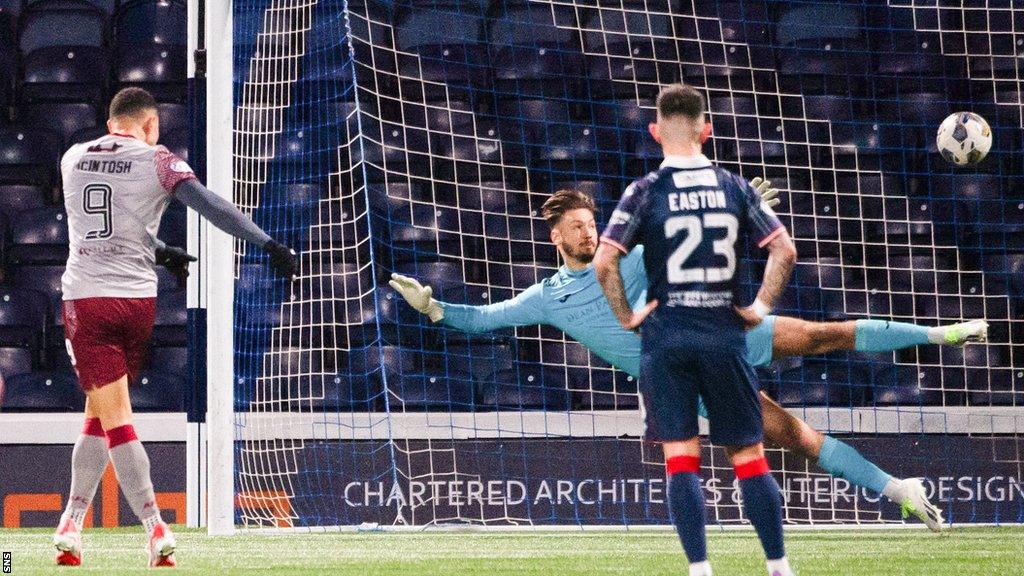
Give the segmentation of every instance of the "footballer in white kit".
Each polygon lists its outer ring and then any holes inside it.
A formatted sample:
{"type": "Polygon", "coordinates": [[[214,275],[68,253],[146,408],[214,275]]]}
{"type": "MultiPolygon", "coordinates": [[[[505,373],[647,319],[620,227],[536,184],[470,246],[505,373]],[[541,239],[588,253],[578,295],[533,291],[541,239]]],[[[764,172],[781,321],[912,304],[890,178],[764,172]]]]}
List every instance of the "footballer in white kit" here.
{"type": "Polygon", "coordinates": [[[64,326],[68,353],[86,395],[85,424],[72,453],[72,481],[67,505],[53,538],[58,565],[80,565],[82,561],[81,527],[108,461],[112,462],[121,490],[148,534],[149,566],[175,567],[175,538],[161,518],[152,485],[148,455],[135,434],[128,385],[141,368],[155,320],[157,288],[156,264],[164,265],[182,281],[188,274],[188,263],[196,259],[179,248],[166,246],[156,238],[161,216],[174,197],[222,230],[236,237],[262,246],[270,256],[270,265],[289,282],[299,269],[296,254],[273,240],[230,202],[212,193],[200,183],[187,163],[159,144],[159,118],[157,105],[150,93],[138,88],[125,88],[112,98],[107,125],[110,133],[93,141],[72,146],[62,158],[61,167],[70,243],[67,267],[62,279],[64,326]]]}

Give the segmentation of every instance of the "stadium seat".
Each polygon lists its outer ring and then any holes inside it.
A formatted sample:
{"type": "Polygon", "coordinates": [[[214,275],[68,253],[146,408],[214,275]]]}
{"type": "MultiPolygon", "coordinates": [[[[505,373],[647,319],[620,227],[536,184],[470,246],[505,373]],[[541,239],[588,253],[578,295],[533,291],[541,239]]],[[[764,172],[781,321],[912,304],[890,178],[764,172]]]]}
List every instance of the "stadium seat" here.
{"type": "Polygon", "coordinates": [[[918,384],[918,371],[912,366],[887,364],[872,369],[872,396],[874,404],[887,406],[892,405],[929,405],[942,404],[942,394],[936,390],[923,390],[918,384]]]}
{"type": "MultiPolygon", "coordinates": [[[[112,15],[116,6],[117,0],[85,0],[85,2],[102,11],[106,15],[112,15]]],[[[48,0],[25,0],[24,4],[28,7],[38,3],[46,2],[48,0]]]]}
{"type": "Polygon", "coordinates": [[[117,31],[116,44],[122,46],[157,45],[166,46],[185,46],[187,42],[187,8],[184,2],[177,0],[131,0],[122,2],[115,15],[117,31]]]}
{"type": "Polygon", "coordinates": [[[154,344],[151,348],[147,362],[148,370],[152,372],[165,373],[179,377],[183,379],[187,372],[188,350],[185,346],[158,346],[154,344]]]}
{"type": "Polygon", "coordinates": [[[845,6],[822,2],[811,3],[794,2],[782,4],[779,8],[778,16],[775,27],[775,40],[780,46],[806,40],[839,39],[859,39],[863,35],[861,10],[855,5],[845,6]]]}
{"type": "Polygon", "coordinates": [[[135,377],[129,389],[129,394],[133,410],[137,412],[180,412],[183,406],[185,382],[182,374],[169,372],[162,367],[154,368],[142,372],[135,377]]]}
{"type": "MultiPolygon", "coordinates": [[[[939,33],[908,30],[896,30],[888,29],[869,29],[869,41],[873,48],[879,55],[876,68],[875,85],[881,93],[901,93],[918,89],[925,85],[937,86],[943,89],[945,94],[954,93],[960,89],[958,85],[966,75],[964,64],[965,60],[961,57],[948,57],[943,54],[942,39],[939,33]]],[[[906,23],[913,28],[913,21],[906,23]]]]}
{"type": "Polygon", "coordinates": [[[578,41],[577,25],[574,10],[567,6],[544,6],[511,2],[504,5],[489,26],[488,37],[493,51],[492,61],[498,91],[505,94],[517,94],[525,96],[564,95],[578,90],[577,72],[585,68],[578,41]]]}
{"type": "Polygon", "coordinates": [[[427,84],[420,83],[427,99],[445,99],[445,86],[466,88],[485,85],[488,78],[486,47],[483,42],[485,20],[473,6],[464,6],[457,2],[433,5],[428,8],[413,9],[400,14],[397,18],[395,41],[399,51],[415,53],[418,57],[408,57],[399,53],[399,69],[403,76],[416,80],[422,78],[427,84]]]}
{"type": "Polygon", "coordinates": [[[164,46],[136,45],[138,46],[119,46],[114,59],[114,76],[119,88],[134,86],[144,88],[160,101],[169,102],[184,102],[186,98],[186,56],[184,46],[164,46]]]}
{"type": "Polygon", "coordinates": [[[109,59],[103,49],[87,46],[51,46],[38,49],[24,56],[22,68],[22,99],[29,101],[79,101],[100,102],[103,97],[109,66],[109,59]]]}
{"type": "Polygon", "coordinates": [[[804,362],[802,366],[784,371],[780,375],[779,393],[776,400],[784,406],[859,406],[865,403],[865,392],[871,383],[870,374],[854,365],[835,360],[827,361],[811,360],[804,362]]]}
{"type": "Polygon", "coordinates": [[[498,381],[484,386],[480,405],[482,409],[493,410],[543,410],[549,412],[566,411],[571,405],[571,394],[566,385],[566,375],[562,368],[520,361],[517,365],[514,374],[515,380],[507,381],[498,381]]]}
{"type": "Polygon", "coordinates": [[[12,223],[12,245],[7,251],[7,261],[12,264],[64,264],[68,259],[68,230],[67,217],[62,208],[51,207],[29,210],[18,213],[16,218],[12,223]]]}
{"type": "Polygon", "coordinates": [[[84,396],[79,387],[75,375],[41,372],[14,375],[5,381],[0,399],[0,409],[9,412],[42,411],[64,411],[75,412],[84,410],[84,396]]]}
{"type": "Polygon", "coordinates": [[[13,347],[0,347],[0,378],[6,381],[15,375],[30,372],[32,371],[34,359],[32,351],[26,348],[13,347]]]}
{"type": "Polygon", "coordinates": [[[183,130],[187,132],[189,128],[189,114],[187,105],[171,102],[158,103],[158,110],[160,118],[160,123],[161,131],[170,131],[183,130]]]}
{"type": "Polygon", "coordinates": [[[781,86],[786,89],[809,93],[832,94],[841,95],[862,92],[864,84],[864,80],[870,69],[870,55],[864,42],[859,39],[808,39],[795,41],[780,48],[778,66],[781,86]]]}
{"type": "Polygon", "coordinates": [[[43,294],[49,307],[47,319],[54,324],[62,325],[61,312],[61,300],[62,296],[61,279],[65,269],[65,264],[56,265],[9,265],[7,271],[7,282],[17,288],[35,290],[43,294]]]}
{"type": "Polygon", "coordinates": [[[661,85],[670,83],[678,74],[678,57],[674,43],[669,40],[673,37],[673,23],[670,15],[656,10],[648,11],[645,3],[629,1],[610,9],[592,11],[590,16],[583,24],[583,39],[590,76],[595,79],[610,79],[610,83],[594,83],[592,87],[608,86],[608,90],[590,90],[591,97],[612,96],[624,97],[640,93],[649,97],[655,94],[661,85]]]}
{"type": "Polygon", "coordinates": [[[46,199],[46,192],[38,186],[25,184],[0,184],[0,213],[11,222],[14,215],[20,211],[38,209],[44,206],[46,199]]]}
{"type": "Polygon", "coordinates": [[[0,345],[7,347],[16,346],[33,350],[33,355],[37,354],[43,343],[43,338],[49,312],[48,300],[46,296],[34,290],[2,286],[0,290],[0,345]]]}
{"type": "Polygon", "coordinates": [[[62,152],[68,148],[72,141],[72,135],[81,130],[100,125],[100,118],[95,107],[91,104],[82,102],[69,103],[46,102],[22,105],[19,109],[19,120],[25,124],[46,130],[60,136],[63,148],[62,152]]]}
{"type": "Polygon", "coordinates": [[[39,185],[45,189],[51,186],[62,149],[60,136],[41,129],[18,126],[0,127],[0,183],[18,183],[39,185]]]}
{"type": "Polygon", "coordinates": [[[166,291],[158,294],[155,322],[153,333],[151,340],[154,346],[183,346],[187,343],[186,334],[187,314],[185,290],[166,291]]]}
{"type": "MultiPolygon", "coordinates": [[[[442,354],[437,353],[425,354],[416,350],[385,346],[382,351],[389,388],[397,398],[401,407],[408,411],[426,410],[455,411],[472,410],[476,404],[473,381],[447,377],[442,354]]],[[[391,399],[393,404],[396,398],[391,399]]]]}
{"type": "Polygon", "coordinates": [[[382,409],[378,402],[382,402],[381,367],[380,349],[376,347],[354,349],[338,355],[337,373],[324,375],[322,381],[322,400],[315,396],[310,403],[312,410],[336,410],[372,411],[382,409]]]}
{"type": "Polygon", "coordinates": [[[39,0],[26,7],[21,16],[19,44],[22,54],[28,54],[39,48],[50,46],[89,46],[99,48],[106,46],[106,32],[107,18],[103,11],[83,0],[39,0]]]}
{"type": "Polygon", "coordinates": [[[452,126],[450,134],[435,135],[435,168],[439,178],[460,183],[502,179],[507,172],[505,147],[498,134],[497,124],[491,118],[477,117],[472,125],[452,126]]]}

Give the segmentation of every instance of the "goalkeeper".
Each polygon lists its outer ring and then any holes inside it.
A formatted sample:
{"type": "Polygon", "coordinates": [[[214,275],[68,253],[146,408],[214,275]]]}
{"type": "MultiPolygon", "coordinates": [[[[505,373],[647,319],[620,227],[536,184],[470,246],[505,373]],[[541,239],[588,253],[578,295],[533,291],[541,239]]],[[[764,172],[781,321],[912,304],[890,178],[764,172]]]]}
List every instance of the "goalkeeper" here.
{"type": "MultiPolygon", "coordinates": [[[[480,306],[457,305],[433,300],[430,286],[422,286],[414,279],[394,274],[390,283],[415,309],[448,326],[470,332],[482,332],[516,326],[547,324],[556,326],[617,368],[637,377],[639,373],[640,336],[623,329],[606,301],[591,264],[598,242],[594,199],[581,192],[562,189],[551,196],[542,207],[542,214],[551,227],[551,238],[565,262],[555,275],[532,286],[508,301],[480,306]]],[[[761,323],[747,333],[748,361],[755,366],[763,366],[780,357],[821,354],[837,350],[879,352],[926,344],[960,345],[987,339],[987,323],[980,321],[934,327],[876,320],[819,323],[781,316],[765,315],[761,323]]],[[[941,510],[928,501],[920,479],[898,479],[876,467],[850,445],[820,432],[788,412],[761,391],[765,436],[773,443],[816,462],[830,474],[882,495],[899,505],[904,518],[913,513],[935,532],[942,528],[941,510]]],[[[644,304],[647,282],[641,245],[620,261],[626,294],[635,307],[644,304]]],[[[770,206],[779,202],[769,183],[758,178],[751,182],[770,206]]]]}

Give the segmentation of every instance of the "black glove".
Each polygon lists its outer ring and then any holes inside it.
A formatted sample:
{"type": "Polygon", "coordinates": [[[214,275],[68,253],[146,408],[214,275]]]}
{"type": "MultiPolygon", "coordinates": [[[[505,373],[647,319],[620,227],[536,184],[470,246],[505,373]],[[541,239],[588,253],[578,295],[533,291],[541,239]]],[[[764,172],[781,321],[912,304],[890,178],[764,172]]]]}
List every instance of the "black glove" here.
{"type": "Polygon", "coordinates": [[[288,248],[280,244],[273,240],[269,240],[264,246],[264,250],[270,255],[270,260],[271,266],[283,277],[293,281],[298,271],[298,263],[295,251],[288,248]]]}
{"type": "Polygon", "coordinates": [[[185,288],[189,274],[188,263],[198,261],[197,257],[190,255],[183,249],[177,247],[167,246],[155,249],[156,264],[163,266],[176,277],[179,288],[185,288]]]}

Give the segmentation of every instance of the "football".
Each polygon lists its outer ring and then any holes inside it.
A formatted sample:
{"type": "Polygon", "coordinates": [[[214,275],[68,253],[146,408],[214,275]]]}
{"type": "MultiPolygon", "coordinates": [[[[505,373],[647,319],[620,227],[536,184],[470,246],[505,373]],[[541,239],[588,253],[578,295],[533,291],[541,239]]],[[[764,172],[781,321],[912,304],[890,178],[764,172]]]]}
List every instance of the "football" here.
{"type": "Polygon", "coordinates": [[[971,112],[956,112],[947,117],[941,124],[938,130],[936,138],[937,149],[946,161],[959,166],[976,164],[985,158],[991,147],[992,141],[992,135],[991,130],[986,120],[978,114],[971,112]]]}

